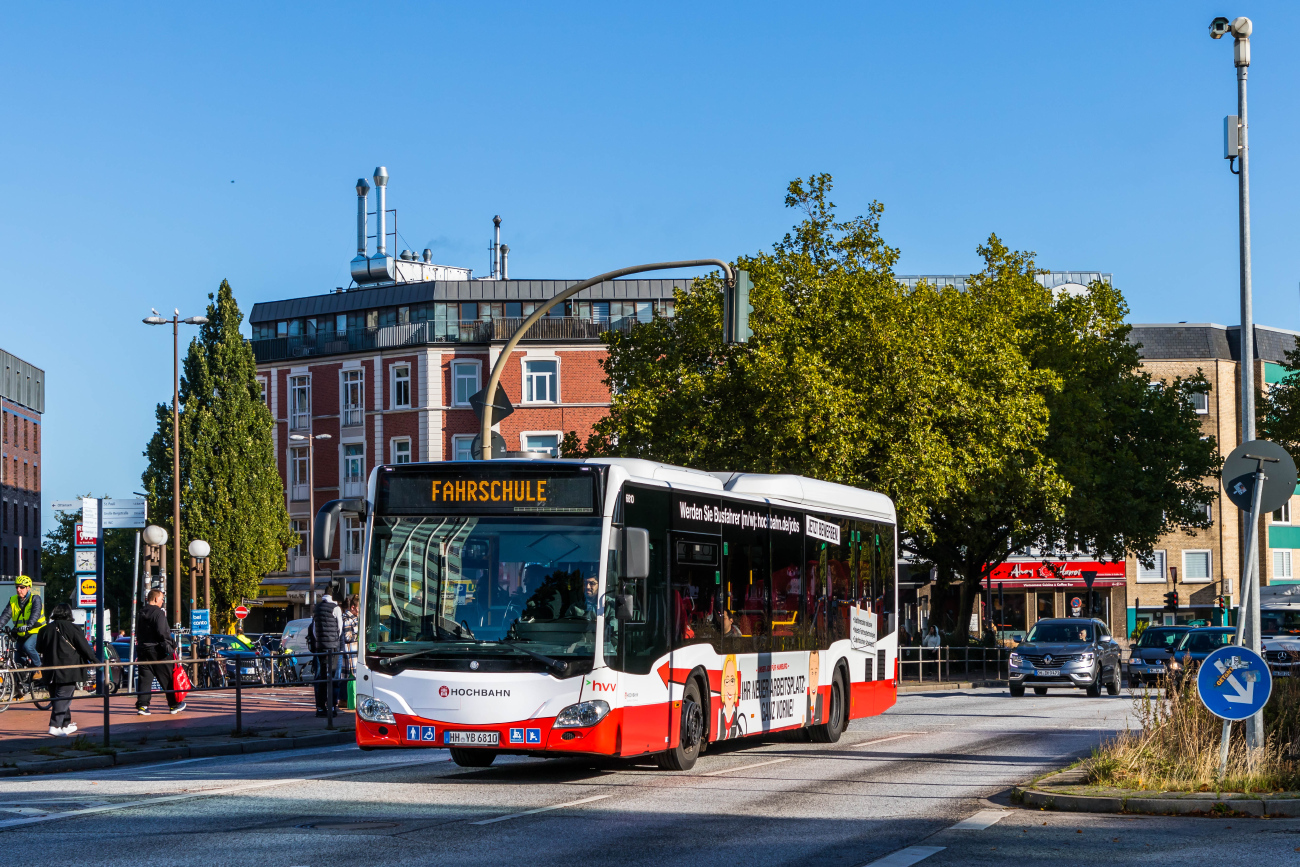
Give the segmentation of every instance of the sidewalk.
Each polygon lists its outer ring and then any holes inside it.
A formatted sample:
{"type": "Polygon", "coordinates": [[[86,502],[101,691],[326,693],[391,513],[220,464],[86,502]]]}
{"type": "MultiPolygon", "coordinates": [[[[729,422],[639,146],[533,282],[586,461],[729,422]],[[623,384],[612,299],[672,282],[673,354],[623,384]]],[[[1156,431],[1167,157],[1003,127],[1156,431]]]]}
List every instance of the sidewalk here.
{"type": "Polygon", "coordinates": [[[235,736],[235,697],[234,692],[193,693],[186,699],[187,711],[170,716],[164,695],[155,695],[148,718],[136,715],[134,694],[110,697],[110,748],[104,749],[102,698],[78,698],[72,702],[72,716],[79,729],[73,737],[48,736],[49,711],[37,710],[33,705],[15,704],[0,715],[0,776],[105,767],[116,765],[354,742],[354,712],[340,710],[334,719],[335,731],[328,731],[325,719],[316,718],[312,689],[297,687],[271,690],[244,690],[242,698],[242,735],[235,736]]]}

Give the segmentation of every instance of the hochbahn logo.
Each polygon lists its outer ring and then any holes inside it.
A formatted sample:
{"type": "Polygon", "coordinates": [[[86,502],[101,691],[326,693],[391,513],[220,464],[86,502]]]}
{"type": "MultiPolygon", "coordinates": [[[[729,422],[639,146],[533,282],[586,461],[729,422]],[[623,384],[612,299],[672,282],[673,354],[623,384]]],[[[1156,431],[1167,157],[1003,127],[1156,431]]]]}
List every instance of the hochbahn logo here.
{"type": "Polygon", "coordinates": [[[439,696],[445,698],[450,696],[467,697],[510,697],[510,690],[504,689],[462,688],[452,688],[442,684],[439,689],[439,696]]]}

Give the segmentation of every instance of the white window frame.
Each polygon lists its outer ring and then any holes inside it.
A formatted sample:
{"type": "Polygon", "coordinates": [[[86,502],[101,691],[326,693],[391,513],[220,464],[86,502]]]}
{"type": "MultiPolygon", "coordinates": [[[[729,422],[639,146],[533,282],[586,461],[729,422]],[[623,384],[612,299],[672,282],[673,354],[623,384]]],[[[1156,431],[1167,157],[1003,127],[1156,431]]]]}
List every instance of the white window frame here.
{"type": "Polygon", "coordinates": [[[560,403],[560,358],[552,356],[540,357],[526,357],[521,360],[522,390],[521,399],[523,404],[532,405],[554,405],[560,403]],[[533,392],[533,375],[529,373],[529,364],[540,363],[555,363],[552,386],[553,395],[545,399],[540,400],[529,397],[533,392]]]}
{"type": "Polygon", "coordinates": [[[393,409],[412,409],[412,378],[411,374],[412,366],[408,363],[405,362],[391,365],[390,385],[391,405],[393,409]],[[399,382],[404,382],[407,399],[403,402],[399,400],[399,382]],[[404,376],[399,377],[399,371],[404,372],[404,376]]]}
{"type": "Polygon", "coordinates": [[[364,546],[364,525],[357,517],[344,517],[340,530],[342,538],[342,570],[347,571],[359,571],[361,565],[364,546]]]}
{"type": "Polygon", "coordinates": [[[1198,584],[1211,583],[1214,577],[1213,572],[1213,552],[1209,549],[1186,549],[1181,553],[1182,565],[1182,583],[1189,584],[1198,584]],[[1190,577],[1187,564],[1189,555],[1205,555],[1207,576],[1194,578],[1190,577]]]}
{"type": "Polygon", "coordinates": [[[1279,580],[1294,580],[1293,563],[1293,555],[1291,549],[1273,549],[1273,578],[1279,580]]]}
{"type": "Polygon", "coordinates": [[[1290,525],[1292,521],[1291,504],[1289,499],[1281,508],[1270,514],[1272,524],[1286,525],[1290,525]]]}
{"type": "Polygon", "coordinates": [[[359,427],[364,425],[365,419],[365,371],[362,367],[340,370],[340,422],[342,427],[359,427]],[[354,391],[357,399],[353,402],[354,391]]]}
{"type": "Polygon", "coordinates": [[[259,376],[256,379],[261,389],[261,400],[266,407],[270,408],[269,381],[267,377],[259,376]]]}
{"type": "Polygon", "coordinates": [[[309,450],[307,446],[291,446],[289,450],[289,469],[288,476],[290,484],[290,501],[305,501],[309,500],[310,469],[308,465],[309,455],[309,450]],[[303,470],[306,474],[306,478],[304,478],[303,470]]]}
{"type": "Polygon", "coordinates": [[[1195,413],[1200,414],[1209,414],[1209,393],[1192,392],[1188,396],[1195,413]]]}
{"type": "Polygon", "coordinates": [[[390,440],[390,460],[392,464],[407,463],[412,462],[412,450],[410,437],[395,437],[390,440]],[[405,461],[399,461],[399,445],[405,445],[405,461]]]}
{"type": "Polygon", "coordinates": [[[307,569],[308,565],[307,558],[307,519],[293,518],[291,522],[291,529],[298,535],[299,543],[287,550],[287,565],[290,572],[297,572],[307,569]]]}
{"type": "Polygon", "coordinates": [[[347,498],[364,496],[366,492],[366,450],[364,442],[341,443],[340,453],[341,467],[340,466],[341,492],[343,497],[347,498]],[[360,473],[356,475],[349,474],[349,465],[358,457],[360,461],[360,473]],[[360,449],[360,453],[356,455],[349,455],[348,450],[355,447],[360,449]]]}
{"type": "Polygon", "coordinates": [[[311,416],[311,374],[301,374],[289,376],[289,429],[294,431],[305,430],[310,430],[311,416]]]}
{"type": "Polygon", "coordinates": [[[520,448],[525,451],[529,450],[527,444],[528,437],[539,436],[554,436],[556,442],[553,456],[559,457],[559,449],[563,442],[563,432],[551,430],[553,431],[525,431],[520,433],[520,448]]]}
{"type": "Polygon", "coordinates": [[[474,435],[463,434],[452,436],[452,453],[451,460],[456,460],[473,459],[469,457],[472,445],[474,439],[474,435]],[[467,457],[459,457],[463,453],[467,457]]]}
{"type": "Polygon", "coordinates": [[[1137,560],[1136,583],[1143,584],[1164,584],[1168,583],[1167,560],[1167,552],[1163,550],[1155,550],[1153,554],[1153,562],[1151,570],[1146,570],[1140,557],[1137,560]]]}
{"type": "Polygon", "coordinates": [[[458,370],[472,367],[474,371],[474,386],[467,396],[467,398],[482,389],[482,361],[475,359],[454,359],[450,362],[451,384],[451,398],[450,405],[456,407],[470,407],[468,399],[463,402],[457,401],[459,376],[458,370]]]}

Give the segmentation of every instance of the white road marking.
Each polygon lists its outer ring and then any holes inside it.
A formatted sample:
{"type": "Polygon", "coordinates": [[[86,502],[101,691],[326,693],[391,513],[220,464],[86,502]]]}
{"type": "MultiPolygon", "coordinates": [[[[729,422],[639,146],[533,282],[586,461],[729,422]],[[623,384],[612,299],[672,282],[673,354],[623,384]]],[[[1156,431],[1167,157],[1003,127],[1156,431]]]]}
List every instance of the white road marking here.
{"type": "Polygon", "coordinates": [[[982,810],[948,828],[953,831],[982,830],[991,826],[1007,815],[1010,811],[1000,810],[982,810]]]}
{"type": "Polygon", "coordinates": [[[234,794],[277,786],[288,785],[355,774],[384,771],[431,764],[431,760],[401,763],[391,763],[284,779],[232,786],[111,804],[18,819],[0,820],[0,830],[26,825],[80,816],[196,799],[221,795],[234,794]]]}
{"type": "Polygon", "coordinates": [[[940,846],[914,846],[900,850],[882,858],[861,866],[863,867],[909,867],[947,848],[940,846]]]}
{"type": "Polygon", "coordinates": [[[917,732],[913,733],[905,734],[871,740],[853,745],[851,748],[855,749],[904,738],[915,735],[926,734],[926,732],[917,732]]]}
{"type": "Polygon", "coordinates": [[[720,770],[698,775],[702,777],[708,777],[747,770],[755,768],[793,760],[794,757],[784,757],[737,767],[720,770]]]}
{"type": "Polygon", "coordinates": [[[473,825],[486,825],[509,820],[535,814],[583,804],[611,797],[613,795],[605,794],[556,805],[534,809],[522,812],[469,823],[473,825]]]}

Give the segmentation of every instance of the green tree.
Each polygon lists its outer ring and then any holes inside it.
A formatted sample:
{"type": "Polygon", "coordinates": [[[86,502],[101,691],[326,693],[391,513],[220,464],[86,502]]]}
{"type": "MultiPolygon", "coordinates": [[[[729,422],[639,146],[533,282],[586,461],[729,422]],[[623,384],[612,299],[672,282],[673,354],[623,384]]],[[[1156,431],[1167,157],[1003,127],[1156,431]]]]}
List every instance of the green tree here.
{"type": "Polygon", "coordinates": [[[840,222],[835,216],[829,175],[791,183],[785,203],[804,212],[804,219],[770,253],[737,259],[752,274],[753,340],[739,347],[721,344],[721,283],[713,276],[676,292],[676,315],[605,336],[611,350],[603,364],[614,396],[610,413],[582,446],[574,435],[565,436],[565,453],[639,456],[711,469],[796,473],[886,492],[898,505],[906,548],[939,566],[940,586],[959,592],[959,623],[967,623],[982,578],[1014,552],[1032,545],[1085,544],[1109,553],[1148,552],[1161,531],[1194,523],[1194,504],[1208,499],[1199,481],[1213,456],[1186,401],[1187,384],[1153,385],[1140,373],[1122,321],[1123,299],[1107,287],[1093,287],[1086,299],[1057,299],[1037,281],[1032,254],[1010,252],[995,235],[979,249],[986,266],[962,287],[900,284],[891,272],[898,253],[879,236],[880,205],[874,202],[865,217],[840,222]],[[1105,512],[1108,495],[1135,508],[1105,512]],[[1116,451],[1120,467],[1105,467],[1109,449],[1116,451]],[[1099,420],[1074,404],[1084,397],[1099,420]]]}
{"type": "MultiPolygon", "coordinates": [[[[80,522],[80,513],[57,512],[55,526],[48,530],[42,543],[42,580],[46,583],[45,602],[47,609],[58,603],[76,604],[76,588],[74,566],[75,524],[80,522]]],[[[132,577],[134,560],[134,530],[116,529],[105,531],[105,607],[112,612],[112,623],[130,631],[131,596],[133,587],[132,577]]]]}
{"type": "MultiPolygon", "coordinates": [[[[223,282],[207,308],[208,321],[187,349],[181,386],[181,545],[200,538],[210,542],[214,627],[225,627],[241,597],[254,597],[263,574],[285,567],[286,550],[298,541],[290,526],[272,444],[273,420],[262,398],[252,348],[239,332],[242,316],[228,282],[223,282]]],[[[151,514],[170,531],[172,478],[172,432],[170,407],[162,403],[157,408],[158,428],[144,452],[149,462],[143,477],[151,514]]]]}
{"type": "Polygon", "coordinates": [[[1278,443],[1293,457],[1300,456],[1300,378],[1294,375],[1300,371],[1300,346],[1285,352],[1284,375],[1282,380],[1270,386],[1265,393],[1256,393],[1257,437],[1278,443]]]}

